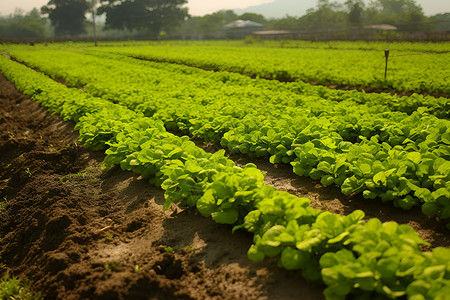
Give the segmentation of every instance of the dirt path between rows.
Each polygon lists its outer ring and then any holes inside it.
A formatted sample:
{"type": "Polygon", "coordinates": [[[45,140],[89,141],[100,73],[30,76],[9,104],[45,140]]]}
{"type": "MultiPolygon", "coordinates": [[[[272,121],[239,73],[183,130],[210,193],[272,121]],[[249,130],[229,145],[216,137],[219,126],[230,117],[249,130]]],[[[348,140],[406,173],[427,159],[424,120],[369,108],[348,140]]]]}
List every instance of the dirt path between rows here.
{"type": "Polygon", "coordinates": [[[85,150],[78,142],[73,123],[64,122],[18,92],[13,85],[0,74],[0,200],[7,200],[7,208],[0,211],[1,261],[7,268],[2,272],[30,280],[35,290],[42,291],[44,299],[298,299],[323,299],[321,288],[308,285],[298,272],[289,272],[277,268],[275,260],[258,265],[248,260],[246,253],[251,243],[251,236],[241,232],[231,233],[231,227],[219,224],[195,214],[193,210],[161,210],[164,199],[162,190],[152,186],[136,175],[116,168],[100,170],[104,154],[85,150]]]}
{"type": "MultiPolygon", "coordinates": [[[[1,263],[7,266],[2,272],[28,279],[36,290],[42,291],[44,299],[305,299],[322,299],[322,289],[306,283],[299,273],[278,269],[274,260],[256,264],[248,260],[246,253],[251,243],[251,236],[242,232],[231,233],[231,227],[217,224],[196,214],[194,210],[161,210],[164,199],[162,190],[152,186],[136,175],[116,168],[101,170],[104,154],[87,150],[77,143],[78,136],[73,123],[63,121],[18,92],[13,85],[0,74],[0,201],[7,200],[6,208],[0,211],[1,263]]],[[[324,188],[311,180],[294,176],[289,166],[274,166],[263,160],[256,160],[257,167],[267,172],[266,179],[268,183],[297,195],[310,198],[314,207],[345,214],[355,209],[364,209],[369,217],[380,217],[383,221],[394,220],[414,226],[424,238],[435,246],[450,246],[449,236],[443,225],[422,215],[419,210],[406,213],[391,206],[354,197],[343,197],[337,188],[324,188]]],[[[243,157],[232,156],[240,164],[251,161],[243,157]]]]}

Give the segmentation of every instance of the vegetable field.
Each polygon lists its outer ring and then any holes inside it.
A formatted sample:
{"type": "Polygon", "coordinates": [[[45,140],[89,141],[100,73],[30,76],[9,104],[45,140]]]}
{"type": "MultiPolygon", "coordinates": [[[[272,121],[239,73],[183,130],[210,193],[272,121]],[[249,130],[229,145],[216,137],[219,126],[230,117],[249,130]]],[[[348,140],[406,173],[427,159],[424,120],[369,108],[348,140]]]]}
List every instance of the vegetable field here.
{"type": "Polygon", "coordinates": [[[262,43],[252,43],[243,46],[242,43],[230,42],[225,43],[221,42],[196,43],[182,42],[155,43],[147,47],[132,46],[121,47],[116,44],[111,47],[105,48],[108,52],[115,52],[138,58],[186,64],[216,70],[222,70],[247,74],[255,77],[272,78],[284,81],[294,81],[298,79],[308,82],[318,83],[324,85],[332,85],[356,87],[367,89],[387,89],[403,92],[413,92],[440,93],[449,94],[450,88],[448,77],[448,63],[450,59],[450,43],[430,44],[422,44],[400,43],[396,44],[380,43],[354,42],[350,43],[344,42],[323,43],[298,41],[292,42],[270,42],[266,41],[262,43]],[[384,67],[385,57],[384,53],[385,49],[390,50],[387,79],[384,78],[384,67]]]}
{"type": "MultiPolygon", "coordinates": [[[[272,272],[281,281],[290,276],[310,290],[310,298],[314,299],[319,288],[327,299],[368,298],[446,299],[450,290],[450,126],[449,76],[450,55],[447,44],[412,44],[272,42],[248,45],[238,42],[201,42],[135,43],[109,43],[97,48],[86,44],[1,45],[0,71],[20,92],[62,119],[75,125],[79,142],[88,150],[102,153],[102,172],[129,171],[161,194],[161,203],[152,205],[153,210],[171,212],[171,216],[188,212],[212,219],[222,229],[248,239],[250,245],[233,247],[233,251],[248,253],[242,270],[252,270],[245,279],[233,277],[254,286],[259,273],[272,272]],[[344,211],[327,207],[323,191],[314,199],[308,196],[314,185],[353,205],[344,211]],[[284,176],[310,183],[301,187],[279,188],[275,183],[277,170],[284,170],[284,176]],[[384,79],[384,51],[388,46],[392,55],[386,79],[384,79]],[[258,268],[272,262],[283,270],[258,268]]],[[[192,257],[202,246],[198,241],[180,249],[181,245],[178,237],[161,241],[163,260],[153,263],[149,274],[136,263],[133,276],[165,276],[171,283],[194,276],[193,266],[186,267],[178,257],[192,257]]],[[[212,296],[213,282],[200,296],[185,291],[180,298],[292,298],[278,290],[269,288],[261,295],[238,294],[245,288],[233,286],[237,292],[226,296],[227,287],[219,288],[212,296]]],[[[4,176],[1,194],[17,201],[17,193],[7,186],[14,181],[4,176]]],[[[127,232],[145,233],[142,218],[127,224],[127,232]]],[[[120,299],[142,288],[135,279],[136,290],[130,287],[110,297],[120,299]]],[[[112,279],[117,265],[109,261],[104,265],[112,279]]],[[[98,283],[84,280],[88,290],[85,295],[98,295],[90,286],[98,283]]],[[[1,165],[12,174],[13,163],[5,158],[1,165]]],[[[155,281],[153,290],[164,292],[163,283],[155,281]]],[[[16,138],[10,133],[4,137],[6,145],[16,138]]],[[[107,232],[113,225],[106,225],[100,230],[107,232]]],[[[63,186],[68,175],[59,178],[63,186]]],[[[51,298],[56,296],[43,291],[44,296],[51,298]]],[[[258,284],[265,286],[268,282],[259,280],[258,284]]],[[[193,216],[192,223],[196,224],[198,216],[193,216]]],[[[169,298],[177,295],[159,294],[169,298]]],[[[56,297],[64,297],[63,290],[56,297]]]]}

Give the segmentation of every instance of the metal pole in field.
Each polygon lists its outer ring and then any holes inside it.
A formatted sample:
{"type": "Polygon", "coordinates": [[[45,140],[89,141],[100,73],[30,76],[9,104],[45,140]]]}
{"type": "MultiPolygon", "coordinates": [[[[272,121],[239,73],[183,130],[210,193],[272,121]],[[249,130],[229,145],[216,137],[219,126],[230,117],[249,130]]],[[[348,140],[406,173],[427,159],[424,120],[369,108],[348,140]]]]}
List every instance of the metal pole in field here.
{"type": "Polygon", "coordinates": [[[387,74],[388,60],[389,54],[389,50],[385,50],[385,70],[384,79],[386,82],[387,74]]]}

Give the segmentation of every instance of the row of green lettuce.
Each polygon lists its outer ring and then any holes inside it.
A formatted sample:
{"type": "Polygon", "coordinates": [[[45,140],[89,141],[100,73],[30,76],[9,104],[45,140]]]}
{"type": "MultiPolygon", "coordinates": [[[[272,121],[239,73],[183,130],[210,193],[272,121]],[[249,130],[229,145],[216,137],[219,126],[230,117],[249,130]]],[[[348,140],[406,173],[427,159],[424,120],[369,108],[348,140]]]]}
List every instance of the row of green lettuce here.
{"type": "Polygon", "coordinates": [[[284,84],[250,79],[236,74],[224,73],[212,73],[187,67],[147,62],[113,56],[100,57],[91,53],[55,50],[23,51],[9,51],[14,57],[56,78],[63,78],[69,85],[77,86],[94,95],[124,105],[149,117],[163,121],[167,129],[174,130],[220,144],[232,152],[255,156],[269,156],[272,163],[292,163],[294,173],[320,180],[323,185],[339,185],[344,194],[361,193],[368,199],[380,198],[406,210],[420,204],[425,215],[450,219],[450,121],[428,114],[423,107],[410,114],[389,111],[385,106],[369,102],[360,105],[350,97],[339,102],[306,93],[302,95],[289,93],[288,89],[283,90],[284,84]]]}
{"type": "Polygon", "coordinates": [[[390,89],[403,92],[450,94],[450,87],[447,67],[450,62],[450,52],[432,52],[433,46],[421,53],[415,51],[407,52],[393,49],[390,53],[387,78],[384,78],[385,66],[385,49],[375,50],[341,49],[331,47],[325,48],[287,48],[256,46],[249,45],[245,47],[221,44],[217,46],[213,43],[207,45],[192,43],[186,44],[154,43],[137,46],[102,47],[98,50],[120,53],[138,58],[170,62],[246,74],[256,77],[269,78],[286,81],[301,80],[307,82],[313,82],[324,85],[332,85],[358,87],[365,89],[390,89]]]}
{"type": "MultiPolygon", "coordinates": [[[[424,96],[417,94],[401,97],[384,93],[369,93],[359,92],[354,90],[346,91],[331,89],[321,86],[315,86],[301,82],[293,82],[284,84],[277,81],[272,82],[265,80],[253,80],[244,76],[235,75],[228,72],[218,72],[213,75],[209,72],[192,68],[174,65],[165,65],[164,69],[168,71],[173,70],[177,72],[181,72],[186,75],[195,74],[198,79],[203,78],[203,80],[211,79],[219,83],[217,85],[225,84],[229,86],[254,86],[264,90],[264,95],[257,91],[255,96],[264,98],[268,101],[277,102],[281,104],[294,106],[302,103],[303,101],[299,100],[299,96],[309,96],[338,102],[347,100],[351,100],[359,104],[366,104],[370,106],[385,106],[391,111],[399,111],[410,114],[420,108],[426,109],[428,113],[433,114],[441,118],[448,118],[450,115],[450,105],[448,99],[441,97],[424,96]],[[284,92],[280,97],[280,91],[284,92]],[[276,90],[278,94],[274,93],[276,90]]],[[[29,50],[33,53],[28,53],[27,56],[31,56],[35,58],[40,53],[47,56],[49,63],[49,68],[55,64],[51,59],[52,55],[60,56],[65,55],[74,56],[66,63],[73,64],[76,57],[66,51],[69,49],[80,54],[83,48],[63,48],[53,45],[45,47],[28,47],[20,46],[12,47],[11,51],[17,55],[23,56],[25,54],[19,50],[29,50]],[[63,53],[59,52],[63,49],[63,53]]],[[[117,59],[117,57],[108,52],[94,51],[88,48],[83,53],[88,52],[104,58],[109,57],[117,59]]],[[[75,76],[67,74],[70,78],[69,84],[74,85],[81,85],[83,82],[75,76]]],[[[248,91],[238,88],[238,91],[233,91],[234,95],[242,97],[242,93],[255,93],[254,89],[248,91]]],[[[164,84],[169,87],[173,82],[167,83],[159,81],[153,77],[143,77],[160,85],[164,84]]],[[[133,61],[124,56],[119,56],[119,59],[125,63],[133,61]]],[[[187,82],[184,89],[193,83],[187,82]]],[[[65,63],[60,59],[58,59],[59,64],[65,63]]],[[[95,65],[95,60],[89,63],[95,65]]],[[[184,88],[177,86],[177,90],[184,88]]],[[[108,78],[103,75],[105,81],[108,78]]],[[[120,93],[115,97],[121,97],[120,93]]],[[[135,72],[132,77],[136,78],[135,72]]],[[[154,67],[158,64],[151,64],[154,67]]],[[[136,60],[132,64],[137,64],[136,60]]],[[[84,61],[88,58],[84,57],[84,61]]]]}
{"type": "Polygon", "coordinates": [[[165,189],[165,210],[173,203],[183,207],[195,206],[203,216],[211,217],[218,223],[235,224],[234,231],[243,228],[254,234],[254,242],[248,252],[249,258],[255,261],[262,261],[266,256],[279,258],[279,265],[289,270],[300,270],[305,278],[313,282],[323,283],[327,286],[324,292],[327,299],[345,299],[347,295],[369,298],[379,295],[395,298],[406,296],[412,299],[444,299],[450,290],[450,249],[439,247],[430,252],[422,252],[419,245],[427,245],[410,226],[392,222],[382,223],[376,218],[363,223],[364,212],[356,211],[347,216],[337,215],[311,208],[308,199],[297,197],[264,184],[262,172],[249,163],[242,169],[224,156],[223,150],[213,154],[208,153],[197,147],[186,136],[180,137],[167,132],[161,121],[154,120],[121,106],[55,82],[49,78],[22,65],[0,56],[0,70],[22,92],[65,119],[77,122],[76,127],[80,133],[80,140],[85,146],[97,149],[106,149],[105,166],[120,165],[122,169],[134,171],[165,189]]]}
{"type": "MultiPolygon", "coordinates": [[[[101,46],[112,47],[146,46],[153,45],[161,45],[175,47],[192,45],[190,46],[239,47],[246,47],[250,46],[265,48],[285,48],[308,49],[327,49],[350,50],[368,50],[383,51],[386,49],[402,52],[406,54],[417,52],[421,53],[432,52],[447,52],[450,47],[450,42],[431,43],[423,42],[408,42],[368,41],[317,41],[295,40],[269,40],[246,39],[242,40],[229,40],[225,41],[215,40],[188,40],[152,41],[131,41],[119,42],[115,41],[98,43],[101,46]]],[[[54,43],[66,47],[76,47],[80,45],[84,47],[92,47],[92,43],[82,43],[66,42],[64,43],[54,43]]]]}

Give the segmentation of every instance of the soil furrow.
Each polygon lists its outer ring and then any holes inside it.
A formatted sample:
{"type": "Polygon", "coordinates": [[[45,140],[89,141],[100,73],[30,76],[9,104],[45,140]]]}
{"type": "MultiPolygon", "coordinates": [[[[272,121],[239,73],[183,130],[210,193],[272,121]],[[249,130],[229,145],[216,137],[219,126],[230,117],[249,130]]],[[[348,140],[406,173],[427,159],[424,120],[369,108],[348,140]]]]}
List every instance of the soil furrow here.
{"type": "Polygon", "coordinates": [[[100,169],[105,154],[86,150],[79,145],[73,123],[63,121],[18,92],[13,85],[0,74],[0,200],[6,201],[6,207],[0,210],[1,263],[7,266],[1,272],[30,280],[35,290],[42,291],[44,299],[291,299],[322,299],[322,289],[307,284],[298,272],[289,272],[278,268],[275,261],[256,264],[248,260],[246,253],[251,243],[251,236],[239,231],[232,235],[230,226],[220,225],[198,215],[192,210],[161,210],[164,199],[162,190],[152,186],[145,180],[131,173],[123,172],[118,168],[100,169]]]}

